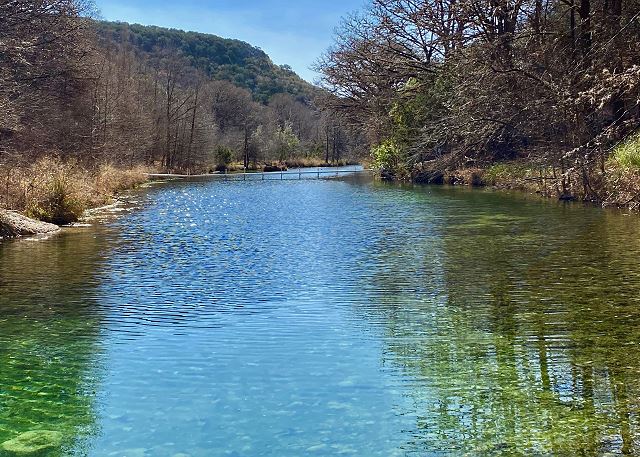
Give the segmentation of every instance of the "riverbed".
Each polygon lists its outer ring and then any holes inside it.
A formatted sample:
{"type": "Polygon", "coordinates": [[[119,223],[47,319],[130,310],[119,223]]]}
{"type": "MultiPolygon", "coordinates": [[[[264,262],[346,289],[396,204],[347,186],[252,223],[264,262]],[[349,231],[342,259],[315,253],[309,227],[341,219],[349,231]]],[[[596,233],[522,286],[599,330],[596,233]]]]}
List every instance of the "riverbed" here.
{"type": "Polygon", "coordinates": [[[476,189],[391,185],[358,176],[332,179],[244,181],[201,179],[174,181],[131,193],[121,212],[89,227],[70,228],[49,239],[0,243],[0,443],[32,430],[53,430],[64,434],[63,451],[51,455],[140,457],[207,456],[459,456],[640,454],[640,217],[617,212],[476,189]]]}

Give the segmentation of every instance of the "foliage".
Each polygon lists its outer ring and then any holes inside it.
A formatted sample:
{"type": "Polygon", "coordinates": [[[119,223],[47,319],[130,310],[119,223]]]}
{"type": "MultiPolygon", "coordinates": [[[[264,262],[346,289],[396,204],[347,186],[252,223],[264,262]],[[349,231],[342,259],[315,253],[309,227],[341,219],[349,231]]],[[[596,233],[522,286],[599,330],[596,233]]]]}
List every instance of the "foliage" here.
{"type": "Polygon", "coordinates": [[[505,162],[495,164],[489,167],[484,171],[483,176],[484,182],[488,185],[497,185],[511,182],[512,183],[519,179],[529,176],[531,171],[529,167],[521,163],[505,162]]]}
{"type": "Polygon", "coordinates": [[[615,148],[613,152],[613,158],[615,162],[624,168],[631,169],[640,169],[640,134],[636,134],[626,139],[626,140],[615,148]]]}
{"type": "Polygon", "coordinates": [[[215,153],[214,153],[217,165],[226,166],[232,162],[233,158],[233,152],[230,148],[220,145],[216,147],[215,153]]]}
{"type": "Polygon", "coordinates": [[[190,65],[202,71],[215,80],[226,80],[239,87],[250,90],[256,100],[266,104],[274,94],[285,93],[308,99],[312,98],[316,91],[314,87],[297,76],[289,67],[275,65],[264,51],[240,40],[226,39],[211,35],[152,26],[133,24],[106,22],[96,22],[96,28],[100,36],[108,42],[129,43],[141,53],[150,56],[157,54],[158,49],[175,49],[188,59],[190,65]]]}
{"type": "Polygon", "coordinates": [[[373,167],[385,172],[397,174],[402,171],[405,154],[397,142],[391,139],[387,139],[376,146],[372,148],[371,155],[373,159],[373,167]]]}
{"type": "Polygon", "coordinates": [[[284,126],[278,127],[275,133],[272,147],[276,155],[280,161],[284,161],[292,157],[300,144],[300,141],[293,131],[292,125],[290,122],[286,122],[284,126]]]}
{"type": "MultiPolygon", "coordinates": [[[[640,24],[637,20],[638,0],[579,0],[575,3],[558,0],[543,3],[536,0],[508,0],[469,2],[454,0],[417,1],[393,0],[370,0],[363,12],[346,18],[336,34],[336,44],[319,60],[318,69],[323,75],[323,86],[335,96],[328,104],[360,128],[369,144],[376,145],[388,137],[408,152],[399,166],[421,171],[431,168],[442,174],[463,168],[485,168],[499,162],[528,161],[537,169],[547,169],[559,196],[573,195],[592,201],[604,201],[606,188],[603,168],[611,148],[637,126],[640,119],[640,73],[638,49],[627,44],[637,42],[640,36],[640,24]]],[[[623,163],[634,164],[636,153],[634,147],[617,151],[623,163]]]]}

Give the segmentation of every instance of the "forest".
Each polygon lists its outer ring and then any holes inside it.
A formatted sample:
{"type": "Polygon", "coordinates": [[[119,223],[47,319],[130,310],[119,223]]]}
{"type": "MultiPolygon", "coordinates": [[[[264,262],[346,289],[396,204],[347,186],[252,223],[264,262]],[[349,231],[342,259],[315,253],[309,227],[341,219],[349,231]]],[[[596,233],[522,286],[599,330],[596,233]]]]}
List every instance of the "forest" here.
{"type": "Polygon", "coordinates": [[[420,182],[483,185],[520,189],[568,200],[577,199],[611,205],[640,208],[640,137],[636,132],[640,118],[639,5],[635,0],[373,0],[361,11],[345,18],[335,33],[335,43],[317,62],[316,69],[322,76],[319,87],[303,81],[287,65],[275,65],[262,50],[241,41],[192,32],[122,23],[101,22],[90,0],[0,0],[0,164],[0,205],[47,221],[73,221],[85,208],[106,202],[113,193],[144,180],[146,170],[191,174],[369,160],[383,178],[420,182]]]}
{"type": "Polygon", "coordinates": [[[640,141],[635,135],[639,120],[640,76],[640,4],[634,0],[372,0],[364,10],[345,19],[336,35],[335,45],[318,61],[318,70],[323,73],[323,86],[337,96],[330,101],[336,109],[365,132],[376,163],[385,177],[426,182],[445,182],[522,187],[562,198],[638,207],[640,194],[640,141]]]}
{"type": "Polygon", "coordinates": [[[263,51],[241,41],[176,30],[97,21],[93,4],[82,0],[6,0],[0,1],[0,123],[0,206],[25,212],[39,219],[56,222],[74,221],[85,208],[104,203],[113,192],[144,180],[144,171],[151,170],[190,174],[232,170],[342,162],[354,156],[355,137],[338,115],[319,107],[330,95],[298,77],[289,67],[275,65],[263,51]]]}

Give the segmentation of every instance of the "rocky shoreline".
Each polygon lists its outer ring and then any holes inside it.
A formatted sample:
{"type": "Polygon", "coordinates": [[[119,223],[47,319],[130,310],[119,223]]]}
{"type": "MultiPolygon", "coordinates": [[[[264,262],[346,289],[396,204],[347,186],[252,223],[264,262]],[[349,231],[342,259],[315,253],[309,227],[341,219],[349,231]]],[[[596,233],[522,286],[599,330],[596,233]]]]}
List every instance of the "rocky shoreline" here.
{"type": "Polygon", "coordinates": [[[9,211],[0,209],[0,239],[8,239],[26,236],[45,235],[54,233],[59,231],[60,227],[56,225],[35,220],[13,211],[9,211]]]}

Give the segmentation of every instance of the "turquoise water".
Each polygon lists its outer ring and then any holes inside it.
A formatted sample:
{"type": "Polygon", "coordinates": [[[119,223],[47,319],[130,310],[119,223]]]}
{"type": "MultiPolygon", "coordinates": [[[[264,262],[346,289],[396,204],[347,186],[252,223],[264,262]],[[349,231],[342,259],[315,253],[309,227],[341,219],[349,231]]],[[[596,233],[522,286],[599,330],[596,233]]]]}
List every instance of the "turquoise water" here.
{"type": "Polygon", "coordinates": [[[384,185],[361,177],[327,180],[226,182],[203,180],[165,183],[131,194],[126,210],[90,227],[68,229],[48,240],[0,243],[0,443],[29,430],[52,430],[64,433],[63,447],[50,455],[89,456],[367,456],[640,455],[640,217],[478,190],[384,185]]]}

